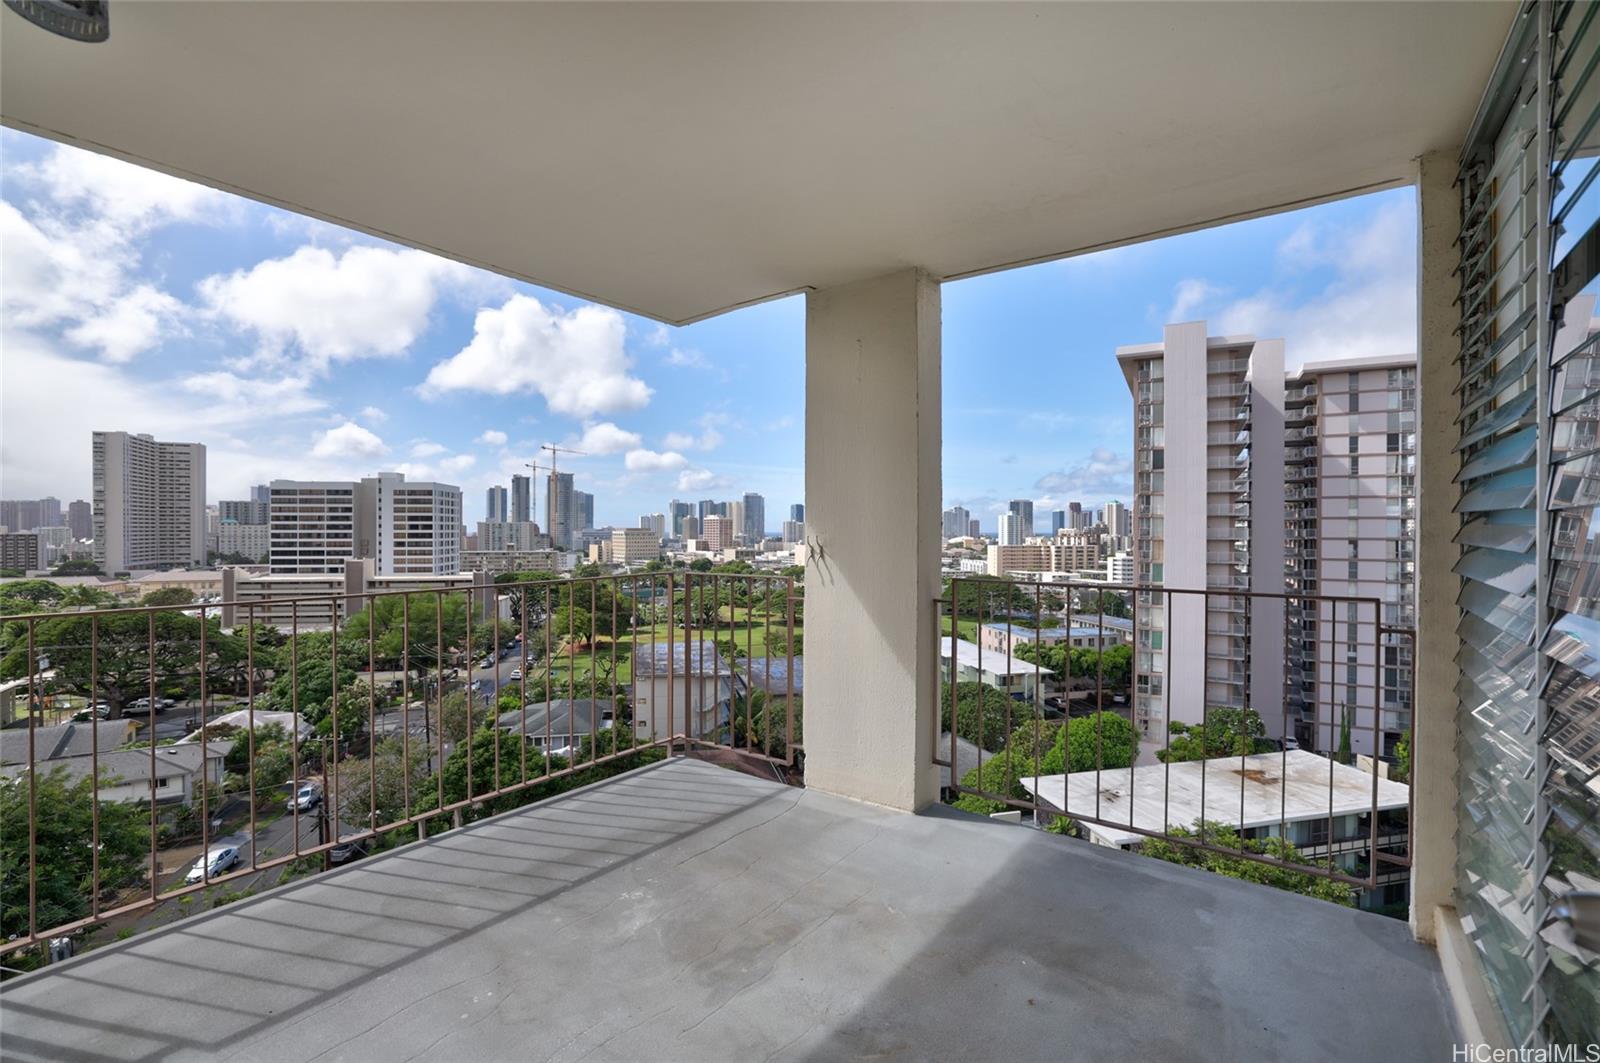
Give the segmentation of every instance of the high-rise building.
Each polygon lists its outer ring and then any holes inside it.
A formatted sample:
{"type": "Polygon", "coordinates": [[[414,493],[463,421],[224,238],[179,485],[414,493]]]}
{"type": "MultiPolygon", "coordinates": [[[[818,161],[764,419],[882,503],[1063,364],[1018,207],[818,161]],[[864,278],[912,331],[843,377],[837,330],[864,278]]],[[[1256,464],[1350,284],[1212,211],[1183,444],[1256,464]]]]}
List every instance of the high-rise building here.
{"type": "Polygon", "coordinates": [[[783,523],[782,530],[783,544],[788,545],[804,541],[804,522],[790,520],[783,523]]]}
{"type": "Polygon", "coordinates": [[[943,511],[942,520],[943,527],[942,532],[945,539],[959,538],[968,535],[971,518],[969,511],[964,507],[958,505],[943,511]]]}
{"type": "Polygon", "coordinates": [[[1284,342],[1250,337],[1208,338],[1204,321],[1165,326],[1162,342],[1116,349],[1134,403],[1135,441],[1134,563],[1136,584],[1202,593],[1137,592],[1134,722],[1152,741],[1165,742],[1169,721],[1201,724],[1208,707],[1254,708],[1272,736],[1284,734],[1284,656],[1261,648],[1281,643],[1285,606],[1282,598],[1248,598],[1215,591],[1283,592],[1284,342]]]}
{"type": "Polygon", "coordinates": [[[531,480],[529,476],[515,473],[511,478],[510,503],[510,521],[514,523],[526,523],[532,520],[531,480]]]}
{"type": "Polygon", "coordinates": [[[685,540],[700,538],[701,530],[699,519],[692,514],[683,516],[680,526],[680,537],[685,540]]]}
{"type": "Polygon", "coordinates": [[[551,473],[547,479],[546,518],[545,526],[555,549],[572,550],[574,542],[575,523],[573,473],[551,473]]]}
{"type": "Polygon", "coordinates": [[[1023,515],[1014,509],[1000,515],[999,522],[999,544],[1003,546],[1021,545],[1027,536],[1025,528],[1023,515]]]}
{"type": "Polygon", "coordinates": [[[1081,530],[1089,526],[1089,521],[1080,502],[1075,501],[1069,503],[1067,525],[1070,530],[1081,530]]]}
{"type": "Polygon", "coordinates": [[[1035,530],[1034,517],[1034,505],[1031,499],[1012,499],[1008,504],[1008,512],[1018,515],[1021,536],[1025,538],[1033,535],[1035,530]]]}
{"type": "Polygon", "coordinates": [[[672,538],[684,538],[683,525],[684,519],[693,515],[694,507],[689,503],[674,499],[670,502],[668,515],[670,526],[670,533],[672,538]]]}
{"type": "Polygon", "coordinates": [[[1398,636],[1374,637],[1373,623],[1408,629],[1415,624],[1416,463],[1416,381],[1414,356],[1336,360],[1308,364],[1288,380],[1285,397],[1285,511],[1282,525],[1287,542],[1286,572],[1289,594],[1322,595],[1321,599],[1291,597],[1287,603],[1288,710],[1302,744],[1323,752],[1338,750],[1342,726],[1348,719],[1352,752],[1373,754],[1375,725],[1380,754],[1388,756],[1411,724],[1411,646],[1398,636]]]}
{"type": "Polygon", "coordinates": [[[968,528],[967,535],[972,538],[981,538],[981,528],[980,521],[975,518],[970,518],[968,522],[968,528]]]}
{"type": "Polygon", "coordinates": [[[789,520],[803,523],[805,519],[805,507],[803,503],[797,503],[790,506],[789,515],[789,520]]]}
{"type": "Polygon", "coordinates": [[[594,509],[594,497],[592,493],[580,491],[574,491],[575,531],[583,531],[595,528],[594,509]]]}
{"type": "Polygon", "coordinates": [[[41,526],[41,506],[39,500],[0,500],[0,525],[12,532],[34,531],[41,526]]]}
{"type": "Polygon", "coordinates": [[[510,521],[509,495],[506,488],[501,485],[487,487],[486,493],[485,514],[485,521],[492,523],[506,523],[510,521]]]}
{"type": "Polygon", "coordinates": [[[666,539],[667,515],[660,513],[646,514],[640,517],[639,526],[653,532],[658,541],[666,539]]]}
{"type": "Polygon", "coordinates": [[[747,493],[743,497],[743,515],[742,528],[746,541],[752,544],[757,544],[766,537],[764,498],[760,493],[747,493]]]}
{"type": "Polygon", "coordinates": [[[79,540],[91,539],[93,535],[93,512],[91,504],[85,500],[75,500],[68,505],[66,518],[68,527],[73,538],[79,540]]]}
{"type": "Polygon", "coordinates": [[[1051,531],[1052,537],[1067,528],[1067,511],[1058,509],[1051,512],[1051,531]]]}
{"type": "Polygon", "coordinates": [[[260,500],[253,497],[245,500],[223,500],[218,502],[218,516],[221,521],[229,521],[243,525],[265,525],[270,523],[270,493],[268,499],[260,500]]]}
{"type": "Polygon", "coordinates": [[[549,547],[548,543],[536,523],[528,521],[486,522],[477,523],[475,551],[530,551],[549,547]]]}
{"type": "Polygon", "coordinates": [[[1118,538],[1125,538],[1131,534],[1131,516],[1127,507],[1120,501],[1107,502],[1104,512],[1104,522],[1110,534],[1118,538]]]}
{"type": "Polygon", "coordinates": [[[269,572],[276,575],[337,575],[343,573],[346,562],[362,556],[357,547],[357,496],[359,485],[353,481],[310,481],[276,480],[270,484],[269,572]]]}
{"type": "Polygon", "coordinates": [[[727,517],[713,515],[707,517],[703,523],[700,536],[712,550],[722,550],[731,548],[734,544],[734,528],[732,520],[727,517]]]}
{"type": "Polygon", "coordinates": [[[36,532],[19,533],[15,532],[0,533],[0,568],[20,572],[36,570],[41,567],[41,549],[40,534],[36,532]]]}
{"type": "Polygon", "coordinates": [[[461,493],[458,486],[407,480],[400,472],[384,472],[358,481],[272,481],[269,571],[282,575],[340,574],[348,560],[372,558],[377,575],[447,575],[461,571],[461,493]]]}
{"type": "Polygon", "coordinates": [[[617,528],[612,530],[610,540],[610,559],[613,563],[627,565],[648,563],[661,557],[660,537],[653,527],[617,528]]]}
{"type": "Polygon", "coordinates": [[[704,498],[697,503],[697,515],[703,529],[704,521],[708,516],[727,516],[727,503],[704,498]]]}
{"type": "Polygon", "coordinates": [[[96,563],[108,574],[140,568],[163,568],[204,564],[206,553],[206,450],[202,444],[157,441],[147,434],[96,431],[92,437],[93,498],[93,525],[96,563]]]}
{"type": "Polygon", "coordinates": [[[747,541],[745,537],[745,515],[743,502],[737,500],[724,503],[726,516],[730,522],[732,529],[732,533],[736,541],[747,541]]]}
{"type": "Polygon", "coordinates": [[[53,496],[48,496],[39,500],[40,513],[38,527],[59,527],[64,525],[61,501],[53,496]]]}
{"type": "Polygon", "coordinates": [[[1125,586],[1132,584],[1134,579],[1134,567],[1132,555],[1125,553],[1118,553],[1105,558],[1106,577],[1108,582],[1125,586]]]}

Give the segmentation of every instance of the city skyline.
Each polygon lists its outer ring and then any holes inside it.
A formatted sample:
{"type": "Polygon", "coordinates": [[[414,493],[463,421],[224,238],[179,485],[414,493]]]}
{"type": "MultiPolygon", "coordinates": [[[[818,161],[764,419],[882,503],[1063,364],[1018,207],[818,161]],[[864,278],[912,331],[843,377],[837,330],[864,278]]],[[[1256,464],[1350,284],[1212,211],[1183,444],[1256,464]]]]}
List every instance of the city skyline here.
{"type": "MultiPolygon", "coordinates": [[[[6,403],[0,455],[9,496],[77,498],[89,494],[88,442],[62,436],[63,424],[138,432],[207,445],[211,504],[278,477],[339,480],[386,469],[461,486],[469,525],[479,519],[490,484],[510,485],[548,442],[586,452],[561,461],[596,498],[597,524],[627,526],[673,497],[759,493],[772,500],[803,499],[803,299],[782,299],[676,329],[7,129],[0,214],[6,236],[5,395],[30,398],[6,403]],[[36,379],[73,379],[74,388],[40,392],[22,385],[36,379]],[[91,293],[77,302],[60,297],[67,289],[91,293]]],[[[1291,361],[1336,354],[1390,354],[1414,348],[1414,192],[1403,188],[1186,235],[944,285],[944,506],[964,504],[991,534],[1008,498],[1029,497],[1045,513],[1076,500],[1092,506],[1131,494],[1132,429],[1120,399],[1114,347],[1158,336],[1166,321],[1206,316],[1228,330],[1284,337],[1291,361]]]]}

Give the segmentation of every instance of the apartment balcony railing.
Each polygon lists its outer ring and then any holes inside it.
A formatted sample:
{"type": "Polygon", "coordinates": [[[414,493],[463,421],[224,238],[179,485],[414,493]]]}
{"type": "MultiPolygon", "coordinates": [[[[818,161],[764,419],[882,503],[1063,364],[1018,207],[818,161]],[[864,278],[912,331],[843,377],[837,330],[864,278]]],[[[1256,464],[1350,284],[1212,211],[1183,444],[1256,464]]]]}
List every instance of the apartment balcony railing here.
{"type": "MultiPolygon", "coordinates": [[[[1059,783],[1030,775],[1024,766],[1014,778],[1030,796],[983,784],[983,752],[997,748],[985,738],[986,714],[977,714],[976,764],[970,758],[949,784],[955,794],[973,794],[1045,819],[1057,815],[1127,833],[1125,837],[1158,837],[1204,848],[1211,844],[1188,823],[1171,821],[1171,794],[1158,773],[1150,775],[1143,820],[1134,790],[1146,776],[1122,762],[1106,764],[1103,733],[1097,761],[1085,772],[1069,771],[1059,783]]],[[[1246,623],[1225,618],[1265,599],[1303,607],[1314,603],[1344,616],[1352,605],[1357,613],[1356,633],[1370,656],[1383,638],[1410,644],[1413,633],[1377,622],[1382,603],[1374,599],[1183,589],[1094,584],[1094,589],[1126,594],[1135,612],[1131,626],[1140,630],[1139,614],[1156,612],[1168,641],[1162,656],[1170,663],[1180,650],[1173,642],[1183,627],[1173,623],[1173,614],[1197,608],[1207,613],[1206,636],[1238,635],[1217,646],[1208,639],[1207,666],[1192,681],[1218,685],[1219,704],[1245,704],[1243,692],[1251,680],[1248,664],[1217,664],[1251,659],[1253,642],[1246,623]]],[[[1406,837],[1378,829],[1378,812],[1394,810],[1378,796],[1393,791],[1374,774],[1335,772],[1326,759],[1299,749],[1320,763],[1327,807],[1344,812],[1313,817],[1329,837],[1340,827],[1335,821],[1351,814],[1366,815],[1365,848],[1350,837],[1331,850],[1324,845],[1312,863],[1321,875],[1372,890],[1391,869],[1409,867],[1409,857],[1389,851],[1406,837]],[[1364,876],[1351,876],[1334,857],[1353,851],[1376,855],[1364,876]],[[1352,805],[1347,787],[1353,783],[1360,792],[1352,805]]],[[[1095,628],[1105,614],[1071,612],[1075,592],[1091,586],[1055,585],[1047,591],[1036,584],[957,579],[941,605],[940,638],[952,640],[946,655],[955,654],[956,631],[968,621],[981,625],[1020,612],[1039,617],[1052,611],[1052,595],[1067,606],[1064,624],[1095,628]]],[[[1282,781],[1292,776],[1287,750],[1208,760],[1201,774],[1202,805],[1209,810],[1216,801],[1217,822],[1248,825],[1257,822],[1245,811],[1276,783],[1280,802],[1282,781]]],[[[1005,703],[1004,735],[1025,734],[1028,726],[1049,727],[1048,698],[1052,683],[1092,686],[1091,705],[1099,728],[1109,715],[1131,720],[1132,690],[1147,688],[1140,674],[1108,679],[1103,653],[1088,676],[1061,676],[1048,671],[1005,703]]],[[[937,761],[945,767],[962,762],[956,736],[946,735],[937,761]]],[[[1276,733],[1292,735],[1300,711],[1285,698],[1276,733]]],[[[999,674],[1017,665],[1016,659],[991,650],[989,670],[999,674]]],[[[1270,633],[1268,654],[1284,655],[1283,628],[1270,633]]],[[[1383,693],[1370,682],[1358,689],[1374,708],[1383,693]]],[[[1182,679],[1168,671],[1163,677],[1164,690],[1185,689],[1182,679]]],[[[1202,724],[1212,700],[1209,695],[1195,703],[1202,724]]],[[[956,695],[952,687],[942,716],[949,721],[956,695]]],[[[1171,737],[1158,735],[1151,739],[1169,753],[1171,737]]],[[[1353,632],[1344,624],[1337,635],[1346,642],[1353,632]]],[[[1381,749],[1381,736],[1373,730],[1369,738],[1381,749]]],[[[1289,822],[1285,805],[1280,837],[1289,822]]],[[[1030,649],[1023,656],[1045,661],[1030,649]]],[[[1259,860],[1262,854],[1238,853],[1259,860]]]]}
{"type": "Polygon", "coordinates": [[[787,576],[675,572],[476,585],[472,588],[377,592],[25,615],[8,618],[10,661],[22,662],[27,712],[25,755],[3,769],[10,785],[26,791],[26,902],[6,906],[3,952],[14,952],[269,872],[324,868],[359,848],[425,838],[486,807],[512,807],[582,778],[675,752],[714,751],[797,777],[800,750],[797,640],[800,600],[787,576]],[[83,812],[81,894],[39,889],[42,875],[56,883],[64,873],[63,802],[83,812]],[[87,725],[88,753],[52,758],[64,726],[87,725]],[[135,726],[140,746],[124,747],[135,726]]]}
{"type": "Polygon", "coordinates": [[[1248,383],[1231,383],[1227,384],[1210,384],[1207,388],[1207,395],[1211,397],[1227,397],[1244,396],[1249,394],[1250,387],[1248,383]]]}

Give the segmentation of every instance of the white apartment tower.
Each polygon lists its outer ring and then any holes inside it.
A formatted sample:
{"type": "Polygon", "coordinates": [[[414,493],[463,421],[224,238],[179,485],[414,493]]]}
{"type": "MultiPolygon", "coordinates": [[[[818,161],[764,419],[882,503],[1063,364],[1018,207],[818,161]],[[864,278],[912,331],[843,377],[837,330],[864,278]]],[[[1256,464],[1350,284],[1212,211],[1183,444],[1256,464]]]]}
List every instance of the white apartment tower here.
{"type": "Polygon", "coordinates": [[[1164,594],[1153,589],[1136,592],[1135,724],[1154,741],[1165,741],[1168,720],[1200,723],[1208,707],[1253,707],[1272,734],[1284,733],[1283,599],[1245,597],[1228,591],[1283,592],[1283,342],[1245,336],[1208,338],[1203,321],[1165,326],[1162,342],[1116,349],[1135,405],[1134,582],[1192,592],[1164,594]]]}
{"type": "Polygon", "coordinates": [[[385,472],[358,481],[323,482],[276,480],[272,484],[269,568],[274,575],[342,574],[347,560],[373,558],[377,575],[452,575],[461,571],[461,491],[453,485],[405,480],[403,473],[385,472]]]}
{"type": "Polygon", "coordinates": [[[150,435],[98,430],[92,434],[92,517],[95,561],[107,574],[138,569],[204,565],[206,558],[206,450],[202,444],[155,441],[150,435]]]}
{"type": "Polygon", "coordinates": [[[553,547],[562,550],[571,550],[574,542],[575,522],[575,505],[573,473],[551,473],[547,479],[546,514],[546,529],[551,538],[553,547]]]}
{"type": "Polygon", "coordinates": [[[943,511],[942,518],[943,527],[942,532],[945,539],[950,539],[968,536],[971,516],[969,511],[964,507],[958,505],[943,511]]]}
{"type": "Polygon", "coordinates": [[[1399,634],[1377,638],[1374,623],[1410,629],[1415,619],[1416,471],[1416,395],[1415,356],[1328,361],[1308,364],[1288,380],[1285,399],[1285,528],[1288,551],[1286,577],[1290,592],[1323,597],[1288,600],[1286,702],[1300,743],[1321,752],[1337,752],[1346,722],[1353,753],[1392,755],[1394,746],[1411,724],[1412,646],[1399,634]]]}

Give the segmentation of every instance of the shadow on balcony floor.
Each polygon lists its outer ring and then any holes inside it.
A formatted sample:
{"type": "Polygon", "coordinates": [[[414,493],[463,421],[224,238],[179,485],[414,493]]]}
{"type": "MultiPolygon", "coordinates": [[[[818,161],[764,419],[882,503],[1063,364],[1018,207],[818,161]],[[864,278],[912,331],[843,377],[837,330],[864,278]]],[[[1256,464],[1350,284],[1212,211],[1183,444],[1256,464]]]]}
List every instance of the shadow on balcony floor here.
{"type": "Polygon", "coordinates": [[[0,1052],[14,1060],[709,1060],[881,1058],[912,1059],[1444,1058],[1454,1037],[1436,961],[1395,921],[948,811],[910,817],[677,759],[204,915],[10,983],[0,995],[0,1052]]]}

